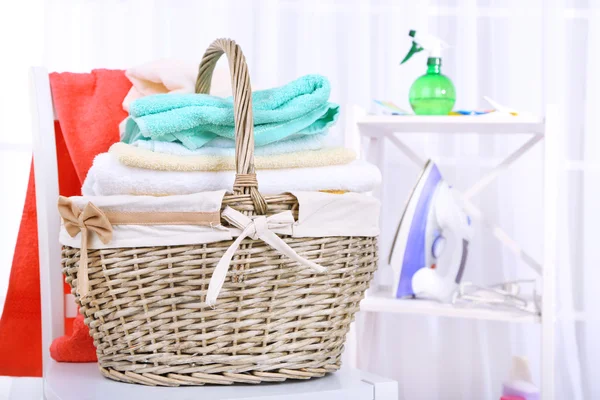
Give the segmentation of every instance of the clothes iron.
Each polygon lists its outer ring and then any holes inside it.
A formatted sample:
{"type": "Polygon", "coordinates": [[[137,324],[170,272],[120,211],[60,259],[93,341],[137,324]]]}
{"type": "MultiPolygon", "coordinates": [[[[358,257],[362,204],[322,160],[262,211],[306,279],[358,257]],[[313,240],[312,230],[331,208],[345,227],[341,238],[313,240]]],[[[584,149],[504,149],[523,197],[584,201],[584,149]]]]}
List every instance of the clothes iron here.
{"type": "Polygon", "coordinates": [[[420,297],[449,302],[463,275],[468,253],[468,246],[471,235],[470,219],[463,210],[452,193],[451,188],[443,179],[435,163],[428,160],[409,198],[397,230],[389,260],[394,272],[394,294],[396,298],[420,297]]]}

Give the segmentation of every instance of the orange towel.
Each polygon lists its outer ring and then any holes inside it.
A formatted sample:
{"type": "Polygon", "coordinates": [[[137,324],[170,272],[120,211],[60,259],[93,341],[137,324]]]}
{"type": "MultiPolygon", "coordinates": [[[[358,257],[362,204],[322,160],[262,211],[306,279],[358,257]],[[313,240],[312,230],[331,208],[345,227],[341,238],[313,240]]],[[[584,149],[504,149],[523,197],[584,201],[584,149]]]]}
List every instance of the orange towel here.
{"type": "MultiPolygon", "coordinates": [[[[61,195],[68,196],[80,195],[80,188],[95,155],[108,151],[111,144],[119,140],[118,124],[127,115],[120,105],[132,85],[121,70],[95,70],[90,73],[81,74],[65,73],[52,73],[50,79],[55,108],[60,123],[55,123],[59,178],[59,191],[61,195]]],[[[19,376],[42,376],[42,366],[40,294],[39,281],[39,266],[35,201],[35,190],[32,165],[26,199],[14,255],[6,301],[0,324],[0,375],[19,376]]],[[[81,361],[82,357],[89,358],[89,340],[78,330],[71,340],[63,339],[54,348],[53,354],[67,355],[74,361],[81,361]]],[[[65,330],[69,336],[73,329],[71,320],[65,322],[65,330]]],[[[61,266],[50,266],[56,269],[56,275],[60,274],[61,266]]]]}

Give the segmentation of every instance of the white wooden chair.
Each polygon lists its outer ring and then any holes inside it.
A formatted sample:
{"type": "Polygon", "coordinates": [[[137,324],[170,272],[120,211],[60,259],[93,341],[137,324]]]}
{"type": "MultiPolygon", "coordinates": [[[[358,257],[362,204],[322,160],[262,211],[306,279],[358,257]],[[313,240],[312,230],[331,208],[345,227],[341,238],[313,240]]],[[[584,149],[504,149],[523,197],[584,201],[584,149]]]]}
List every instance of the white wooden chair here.
{"type": "Polygon", "coordinates": [[[51,342],[64,334],[64,312],[73,313],[76,308],[72,299],[65,299],[63,292],[63,279],[60,270],[61,258],[59,241],[60,217],[57,210],[58,188],[58,173],[55,140],[53,103],[48,73],[44,68],[31,68],[32,111],[33,119],[33,150],[35,169],[42,308],[43,390],[43,398],[51,400],[78,400],[82,398],[107,399],[115,400],[141,398],[146,400],[163,399],[172,400],[198,398],[208,399],[285,400],[368,400],[396,400],[398,396],[397,382],[367,373],[348,368],[323,378],[274,384],[199,387],[159,388],[115,382],[101,376],[95,363],[80,364],[58,363],[50,358],[49,350],[51,342]]]}

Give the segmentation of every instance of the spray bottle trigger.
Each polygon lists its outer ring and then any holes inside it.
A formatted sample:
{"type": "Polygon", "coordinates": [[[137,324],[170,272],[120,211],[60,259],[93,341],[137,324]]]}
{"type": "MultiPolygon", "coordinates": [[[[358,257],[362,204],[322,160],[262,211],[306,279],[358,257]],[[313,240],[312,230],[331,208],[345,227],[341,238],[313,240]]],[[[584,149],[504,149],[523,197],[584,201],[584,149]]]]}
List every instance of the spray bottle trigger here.
{"type": "Polygon", "coordinates": [[[414,54],[424,50],[424,48],[420,46],[417,42],[413,41],[412,44],[412,46],[408,53],[405,57],[401,62],[400,64],[403,64],[411,58],[414,54]]]}

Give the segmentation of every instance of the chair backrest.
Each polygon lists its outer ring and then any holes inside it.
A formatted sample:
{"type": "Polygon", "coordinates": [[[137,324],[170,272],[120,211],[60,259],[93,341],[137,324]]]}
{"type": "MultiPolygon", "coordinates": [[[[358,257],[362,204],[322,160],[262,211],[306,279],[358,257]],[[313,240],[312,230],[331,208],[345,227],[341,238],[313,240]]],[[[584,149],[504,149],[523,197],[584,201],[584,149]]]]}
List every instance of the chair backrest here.
{"type": "Polygon", "coordinates": [[[33,151],[35,180],[38,233],[40,280],[41,299],[43,368],[45,373],[50,358],[49,349],[53,339],[64,334],[64,302],[63,280],[60,268],[61,260],[61,249],[58,239],[60,227],[60,218],[57,208],[57,200],[59,195],[58,172],[54,123],[55,118],[48,71],[41,67],[33,67],[30,72],[31,92],[33,151]]]}

